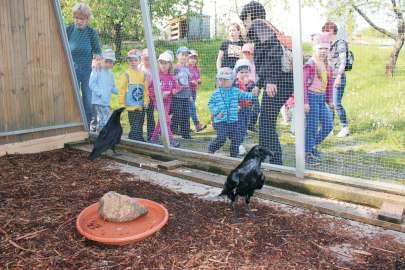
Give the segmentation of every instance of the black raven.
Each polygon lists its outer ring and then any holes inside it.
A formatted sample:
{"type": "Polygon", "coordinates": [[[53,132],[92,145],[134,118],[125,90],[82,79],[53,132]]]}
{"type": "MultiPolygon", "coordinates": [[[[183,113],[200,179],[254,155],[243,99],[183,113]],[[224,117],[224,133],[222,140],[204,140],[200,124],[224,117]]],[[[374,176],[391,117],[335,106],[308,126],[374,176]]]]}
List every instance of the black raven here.
{"type": "Polygon", "coordinates": [[[228,176],[223,189],[220,196],[225,195],[231,200],[231,207],[234,213],[234,217],[237,221],[237,214],[236,207],[234,206],[235,200],[237,203],[238,196],[245,197],[245,201],[248,208],[250,211],[250,199],[256,189],[262,189],[265,179],[265,177],[261,170],[261,164],[266,158],[272,156],[272,152],[260,146],[256,145],[251,149],[240,164],[236,168],[232,170],[228,176]]]}
{"type": "Polygon", "coordinates": [[[120,143],[121,138],[123,131],[121,126],[120,119],[121,113],[125,110],[125,106],[120,108],[115,110],[111,115],[107,123],[102,129],[99,134],[97,138],[92,151],[88,158],[91,160],[93,160],[100,156],[104,152],[111,148],[115,154],[115,145],[120,143]]]}

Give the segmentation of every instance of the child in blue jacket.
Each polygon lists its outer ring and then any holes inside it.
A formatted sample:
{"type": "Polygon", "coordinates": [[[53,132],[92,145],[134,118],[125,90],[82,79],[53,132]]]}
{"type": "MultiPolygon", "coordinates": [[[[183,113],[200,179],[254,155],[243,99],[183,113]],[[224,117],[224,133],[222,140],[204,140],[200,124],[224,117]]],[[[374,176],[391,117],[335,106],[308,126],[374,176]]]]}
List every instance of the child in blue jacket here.
{"type": "Polygon", "coordinates": [[[214,90],[214,91],[208,102],[209,109],[211,113],[214,125],[217,132],[217,137],[211,141],[208,149],[209,153],[214,153],[224,145],[228,136],[231,141],[230,152],[230,157],[237,157],[239,149],[238,148],[239,144],[238,127],[238,108],[240,100],[252,100],[258,95],[258,91],[256,88],[251,92],[245,92],[234,86],[233,85],[235,75],[232,69],[226,67],[219,69],[217,76],[218,84],[218,88],[214,90]]]}
{"type": "Polygon", "coordinates": [[[118,94],[118,89],[115,85],[114,76],[112,69],[115,59],[115,53],[110,49],[104,51],[102,55],[103,59],[95,64],[90,76],[89,86],[92,91],[92,97],[91,101],[93,112],[93,116],[90,127],[90,132],[99,132],[104,126],[107,122],[109,118],[110,114],[110,109],[111,93],[118,94]]]}

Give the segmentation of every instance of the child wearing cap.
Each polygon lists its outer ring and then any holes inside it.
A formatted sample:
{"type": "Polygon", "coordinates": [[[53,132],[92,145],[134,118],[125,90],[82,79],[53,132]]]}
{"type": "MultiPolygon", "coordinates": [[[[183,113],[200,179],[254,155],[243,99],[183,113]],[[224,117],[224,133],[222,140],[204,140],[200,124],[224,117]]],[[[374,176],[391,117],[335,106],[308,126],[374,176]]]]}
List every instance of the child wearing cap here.
{"type": "MultiPolygon", "coordinates": [[[[257,84],[258,78],[254,61],[254,44],[252,43],[245,43],[242,47],[242,54],[241,59],[245,59],[249,60],[250,64],[250,79],[257,84]]],[[[257,98],[253,100],[252,108],[248,124],[248,130],[255,132],[256,130],[255,128],[260,110],[260,104],[258,98],[257,98]]]]}
{"type": "Polygon", "coordinates": [[[317,146],[326,138],[333,128],[331,107],[333,109],[332,93],[333,85],[333,80],[332,71],[328,63],[328,53],[330,46],[330,38],[328,33],[323,33],[313,36],[314,49],[312,57],[308,60],[304,66],[304,110],[306,114],[305,143],[305,159],[307,164],[312,165],[316,165],[320,163],[320,158],[317,146]]]}
{"type": "Polygon", "coordinates": [[[198,118],[196,108],[196,104],[197,90],[201,83],[201,78],[200,69],[198,65],[198,54],[196,50],[190,50],[190,54],[188,58],[188,65],[191,75],[191,89],[192,99],[190,105],[190,111],[191,119],[192,119],[195,126],[196,132],[199,132],[203,130],[208,126],[204,125],[201,125],[201,124],[198,118]]]}
{"type": "MultiPolygon", "coordinates": [[[[167,125],[169,138],[171,146],[175,147],[179,147],[179,143],[173,138],[173,134],[171,128],[171,120],[169,114],[170,109],[173,95],[179,91],[179,87],[173,69],[173,56],[169,52],[165,52],[160,54],[158,59],[158,63],[160,83],[160,89],[162,93],[164,109],[166,123],[167,125]]],[[[158,144],[161,131],[160,121],[159,121],[153,132],[151,136],[150,142],[158,144]]],[[[157,109],[157,106],[153,83],[152,81],[151,99],[152,98],[155,109],[157,109]]]]}
{"type": "MultiPolygon", "coordinates": [[[[251,92],[255,87],[258,92],[258,87],[256,87],[255,83],[251,78],[251,65],[249,60],[245,59],[240,59],[235,63],[234,71],[236,75],[236,79],[234,85],[243,91],[247,92],[251,92]]],[[[252,109],[253,100],[242,100],[239,102],[238,119],[239,143],[239,155],[243,155],[247,152],[243,144],[244,139],[247,134],[248,126],[252,109]]]]}
{"type": "Polygon", "coordinates": [[[233,70],[226,67],[220,69],[217,74],[218,86],[214,91],[208,102],[208,106],[211,113],[217,134],[217,137],[210,142],[208,152],[210,153],[214,153],[222,147],[225,143],[227,138],[229,138],[231,142],[230,149],[230,157],[237,157],[238,153],[239,140],[238,123],[238,106],[240,100],[251,100],[258,95],[258,89],[256,88],[251,91],[253,92],[245,92],[232,85],[233,84],[235,77],[233,70]]]}
{"type": "Polygon", "coordinates": [[[191,92],[192,94],[191,85],[191,74],[188,65],[188,57],[191,51],[186,47],[178,47],[176,54],[177,60],[177,64],[175,65],[174,70],[179,86],[179,91],[173,96],[171,109],[172,115],[172,119],[171,126],[173,132],[181,135],[185,139],[191,139],[190,132],[190,110],[191,92]]]}
{"type": "Polygon", "coordinates": [[[250,63],[250,80],[257,82],[258,78],[257,77],[255,65],[254,60],[254,47],[253,43],[245,43],[242,47],[242,54],[241,59],[247,59],[250,63]]]}
{"type": "Polygon", "coordinates": [[[146,108],[146,112],[147,140],[149,141],[151,137],[153,131],[155,127],[154,110],[154,105],[151,99],[151,93],[153,92],[152,77],[151,68],[149,60],[148,49],[146,48],[142,50],[142,54],[140,68],[146,75],[148,83],[148,89],[147,93],[150,99],[149,105],[146,108]]]}
{"type": "Polygon", "coordinates": [[[104,126],[107,122],[109,118],[110,114],[110,107],[111,97],[112,93],[118,94],[118,90],[115,85],[114,76],[112,70],[115,59],[115,54],[113,50],[107,48],[102,54],[102,59],[95,61],[95,65],[91,73],[89,81],[89,86],[92,91],[92,97],[91,101],[93,113],[92,114],[92,118],[90,126],[90,132],[99,132],[104,126]]]}
{"type": "Polygon", "coordinates": [[[139,68],[140,61],[142,56],[141,52],[135,49],[133,49],[128,52],[127,56],[129,65],[129,69],[125,71],[123,78],[122,77],[119,98],[119,103],[127,107],[129,124],[130,124],[130,131],[128,135],[129,139],[141,141],[145,141],[143,135],[143,128],[145,113],[145,109],[149,104],[149,97],[147,92],[148,86],[148,82],[146,74],[139,68]]]}

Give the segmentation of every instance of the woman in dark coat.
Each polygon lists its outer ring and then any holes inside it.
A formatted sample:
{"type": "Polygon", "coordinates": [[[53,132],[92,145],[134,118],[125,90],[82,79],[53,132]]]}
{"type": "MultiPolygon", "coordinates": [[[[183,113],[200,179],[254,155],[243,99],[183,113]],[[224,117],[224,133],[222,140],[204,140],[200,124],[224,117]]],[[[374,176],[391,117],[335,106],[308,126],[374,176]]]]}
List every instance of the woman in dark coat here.
{"type": "Polygon", "coordinates": [[[275,164],[282,165],[282,152],[276,128],[278,115],[282,106],[293,92],[293,76],[292,72],[286,73],[282,71],[281,59],[283,54],[283,50],[281,44],[271,26],[265,19],[266,14],[263,6],[259,2],[252,1],[243,7],[240,17],[244,23],[247,30],[247,38],[255,44],[254,58],[256,69],[259,79],[258,86],[264,89],[261,105],[259,124],[259,145],[273,152],[270,163],[275,164]]]}

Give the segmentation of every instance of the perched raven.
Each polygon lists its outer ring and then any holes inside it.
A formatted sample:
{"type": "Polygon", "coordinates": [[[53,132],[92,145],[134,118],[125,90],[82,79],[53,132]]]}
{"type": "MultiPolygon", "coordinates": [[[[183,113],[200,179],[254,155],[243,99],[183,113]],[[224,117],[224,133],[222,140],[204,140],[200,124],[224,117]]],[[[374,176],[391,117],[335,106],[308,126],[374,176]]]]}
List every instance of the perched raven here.
{"type": "Polygon", "coordinates": [[[237,221],[237,210],[233,203],[237,202],[238,196],[245,197],[245,201],[249,211],[250,211],[250,197],[253,196],[255,189],[261,189],[265,181],[265,177],[261,170],[261,164],[267,157],[271,157],[273,153],[266,149],[257,145],[251,149],[240,164],[236,168],[232,170],[228,176],[223,189],[220,196],[225,195],[231,200],[231,207],[234,213],[234,217],[237,221]]]}
{"type": "Polygon", "coordinates": [[[93,160],[100,156],[104,152],[111,148],[115,154],[115,145],[120,142],[123,131],[121,126],[120,119],[121,113],[125,110],[125,106],[115,110],[111,115],[107,123],[102,129],[99,134],[97,138],[92,151],[88,158],[91,160],[93,160]]]}

